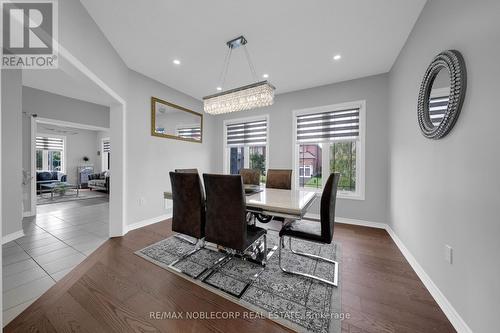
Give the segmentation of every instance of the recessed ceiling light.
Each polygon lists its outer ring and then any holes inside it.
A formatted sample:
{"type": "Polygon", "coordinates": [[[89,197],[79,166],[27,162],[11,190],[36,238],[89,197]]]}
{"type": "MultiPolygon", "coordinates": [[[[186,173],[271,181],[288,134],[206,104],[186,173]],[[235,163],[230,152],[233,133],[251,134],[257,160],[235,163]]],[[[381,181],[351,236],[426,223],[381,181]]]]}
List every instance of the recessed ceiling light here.
{"type": "Polygon", "coordinates": [[[180,65],[181,64],[180,60],[176,59],[174,59],[173,62],[175,65],[180,65]]]}
{"type": "Polygon", "coordinates": [[[341,59],[341,55],[339,54],[336,55],[332,58],[337,61],[341,59]]]}
{"type": "Polygon", "coordinates": [[[263,74],[262,77],[267,79],[269,76],[268,74],[263,74]]]}
{"type": "Polygon", "coordinates": [[[221,91],[223,89],[220,87],[215,88],[218,90],[216,91],[221,91]]]}

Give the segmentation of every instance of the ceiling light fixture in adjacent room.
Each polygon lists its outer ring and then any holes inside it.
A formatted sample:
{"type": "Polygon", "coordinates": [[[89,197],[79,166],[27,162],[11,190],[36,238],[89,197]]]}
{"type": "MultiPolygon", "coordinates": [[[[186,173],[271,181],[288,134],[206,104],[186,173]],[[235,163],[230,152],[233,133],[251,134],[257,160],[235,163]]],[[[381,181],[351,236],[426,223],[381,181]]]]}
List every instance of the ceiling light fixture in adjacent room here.
{"type": "Polygon", "coordinates": [[[176,59],[174,59],[173,62],[173,64],[178,65],[182,64],[181,63],[180,60],[176,59]]]}
{"type": "Polygon", "coordinates": [[[342,58],[340,54],[338,54],[334,56],[333,59],[337,61],[341,59],[342,58]]]}
{"type": "Polygon", "coordinates": [[[220,114],[232,112],[241,111],[272,105],[274,101],[274,95],[275,87],[266,80],[259,83],[256,72],[246,47],[247,41],[243,35],[225,43],[229,48],[226,55],[223,68],[220,79],[221,83],[219,87],[223,90],[227,72],[233,48],[234,49],[243,46],[248,63],[255,82],[254,83],[212,95],[203,97],[204,103],[204,111],[210,114],[220,114]]]}
{"type": "Polygon", "coordinates": [[[262,77],[266,79],[270,76],[267,74],[263,74],[262,77]]]}

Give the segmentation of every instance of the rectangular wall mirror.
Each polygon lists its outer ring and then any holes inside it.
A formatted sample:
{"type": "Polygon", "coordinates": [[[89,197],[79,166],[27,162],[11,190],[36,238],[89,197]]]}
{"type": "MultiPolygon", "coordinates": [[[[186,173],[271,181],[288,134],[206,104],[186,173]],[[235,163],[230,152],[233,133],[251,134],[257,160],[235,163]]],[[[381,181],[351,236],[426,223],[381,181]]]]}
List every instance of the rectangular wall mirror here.
{"type": "Polygon", "coordinates": [[[151,101],[151,113],[152,121],[151,134],[155,136],[200,143],[202,142],[203,124],[203,115],[194,111],[182,107],[168,102],[152,96],[151,101]]]}

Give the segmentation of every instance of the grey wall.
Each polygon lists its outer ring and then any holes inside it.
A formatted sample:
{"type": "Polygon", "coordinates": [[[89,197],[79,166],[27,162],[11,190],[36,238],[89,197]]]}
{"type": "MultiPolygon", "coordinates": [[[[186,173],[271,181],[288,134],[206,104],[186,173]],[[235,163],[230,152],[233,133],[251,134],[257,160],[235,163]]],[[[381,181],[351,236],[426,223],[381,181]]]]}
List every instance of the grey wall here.
{"type": "Polygon", "coordinates": [[[214,129],[212,116],[204,115],[203,143],[196,143],[151,136],[151,96],[157,97],[197,112],[203,112],[201,102],[133,71],[129,71],[129,90],[127,96],[128,101],[127,124],[126,130],[127,136],[127,186],[126,217],[129,224],[150,218],[157,217],[166,213],[164,207],[163,192],[171,189],[168,172],[178,168],[197,168],[202,172],[212,172],[213,151],[215,143],[213,136],[214,129]],[[141,205],[140,201],[141,198],[145,199],[141,205]]]}
{"type": "MultiPolygon", "coordinates": [[[[69,183],[76,184],[78,179],[77,174],[77,167],[86,164],[93,165],[95,172],[100,171],[100,156],[97,156],[96,142],[98,137],[98,131],[79,129],[75,129],[73,134],[69,134],[65,135],[45,130],[38,125],[37,135],[49,136],[54,134],[59,135],[63,135],[66,137],[65,146],[65,150],[66,154],[65,159],[65,171],[67,175],[67,179],[69,183]],[[90,160],[86,163],[84,163],[83,156],[87,156],[90,160]]],[[[57,128],[57,126],[48,125],[52,128],[57,128]]]]}
{"type": "Polygon", "coordinates": [[[407,42],[390,73],[390,201],[389,218],[392,228],[435,283],[474,332],[496,332],[500,324],[498,313],[500,306],[500,259],[500,243],[498,239],[500,234],[500,179],[497,174],[500,167],[499,145],[500,141],[500,114],[496,100],[500,89],[500,65],[500,44],[498,38],[500,31],[500,2],[495,0],[472,1],[462,0],[435,0],[428,1],[407,42]],[[419,87],[423,75],[432,58],[441,51],[448,49],[457,49],[464,55],[468,73],[467,93],[461,114],[452,132],[446,137],[439,141],[428,140],[421,135],[417,122],[416,105],[419,87]],[[454,263],[450,265],[444,261],[444,244],[454,247],[454,263]]]}
{"type": "Polygon", "coordinates": [[[1,160],[2,166],[2,185],[1,189],[2,193],[2,237],[21,230],[22,214],[23,209],[22,204],[23,200],[22,193],[22,112],[21,107],[22,103],[21,74],[21,70],[2,70],[2,88],[1,92],[2,96],[2,111],[1,115],[2,119],[1,123],[2,127],[2,156],[1,160]]]}
{"type": "Polygon", "coordinates": [[[24,86],[23,88],[23,111],[32,114],[37,114],[39,117],[71,122],[87,125],[109,128],[110,124],[110,118],[109,107],[97,104],[71,98],[24,86]]]}
{"type": "MultiPolygon", "coordinates": [[[[269,114],[269,168],[293,168],[293,156],[291,144],[294,131],[292,127],[293,110],[361,100],[366,100],[366,160],[365,167],[366,173],[365,200],[339,199],[337,205],[337,216],[354,219],[359,219],[386,223],[387,199],[387,159],[388,155],[387,142],[388,88],[388,75],[378,75],[299,91],[277,95],[272,106],[251,111],[216,116],[217,121],[215,146],[217,150],[215,155],[216,169],[219,173],[223,171],[223,120],[258,115],[269,114]]],[[[316,200],[316,206],[311,208],[311,212],[315,213],[319,212],[318,204],[320,200],[316,200]]]]}
{"type": "MultiPolygon", "coordinates": [[[[39,118],[44,118],[64,121],[106,128],[110,126],[110,114],[109,107],[83,101],[24,86],[22,88],[22,99],[23,121],[22,131],[23,169],[31,171],[31,115],[36,113],[39,118]]],[[[31,208],[31,186],[26,184],[23,188],[23,195],[24,211],[29,212],[31,208]]],[[[71,181],[76,180],[75,162],[71,164],[71,170],[66,170],[71,181]]],[[[100,157],[96,162],[97,156],[97,149],[88,156],[94,164],[95,161],[100,170],[100,157]]],[[[74,150],[70,152],[67,149],[67,154],[73,154],[74,150]]],[[[95,145],[96,138],[94,135],[93,148],[95,145]]],[[[87,144],[86,151],[89,151],[87,144]]]]}

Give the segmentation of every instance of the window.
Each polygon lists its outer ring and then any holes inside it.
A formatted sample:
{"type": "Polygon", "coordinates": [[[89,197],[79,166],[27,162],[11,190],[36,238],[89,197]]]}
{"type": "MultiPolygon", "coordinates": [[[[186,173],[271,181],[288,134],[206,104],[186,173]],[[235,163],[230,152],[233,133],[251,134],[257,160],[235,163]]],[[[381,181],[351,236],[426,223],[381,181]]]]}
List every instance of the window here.
{"type": "Polygon", "coordinates": [[[101,158],[102,166],[102,171],[108,171],[110,166],[110,142],[109,138],[104,138],[106,139],[102,139],[102,154],[101,158]]]}
{"type": "Polygon", "coordinates": [[[64,172],[64,144],[65,142],[64,137],[54,137],[36,136],[36,170],[51,171],[59,171],[64,172]]]}
{"type": "Polygon", "coordinates": [[[263,117],[232,120],[224,122],[225,132],[224,148],[225,152],[224,167],[226,172],[233,174],[238,174],[240,169],[245,168],[258,169],[261,173],[261,182],[265,182],[265,173],[267,169],[268,152],[267,143],[268,118],[265,116],[263,117]]]}
{"type": "Polygon", "coordinates": [[[201,129],[200,125],[193,125],[191,126],[185,126],[179,127],[176,129],[177,133],[176,133],[178,137],[196,140],[201,140],[201,129]]]}
{"type": "Polygon", "coordinates": [[[313,172],[313,166],[311,165],[307,165],[305,166],[299,166],[299,176],[302,178],[309,178],[312,176],[313,172]]]}
{"type": "Polygon", "coordinates": [[[339,172],[341,176],[339,181],[338,190],[338,197],[358,199],[364,200],[364,121],[365,105],[364,101],[356,102],[295,111],[294,115],[295,139],[295,181],[296,187],[316,191],[321,191],[325,181],[331,172],[339,172]]]}
{"type": "Polygon", "coordinates": [[[438,88],[436,89],[432,89],[430,98],[429,103],[429,115],[434,126],[438,126],[443,119],[448,107],[449,99],[449,88],[438,88]]]}

